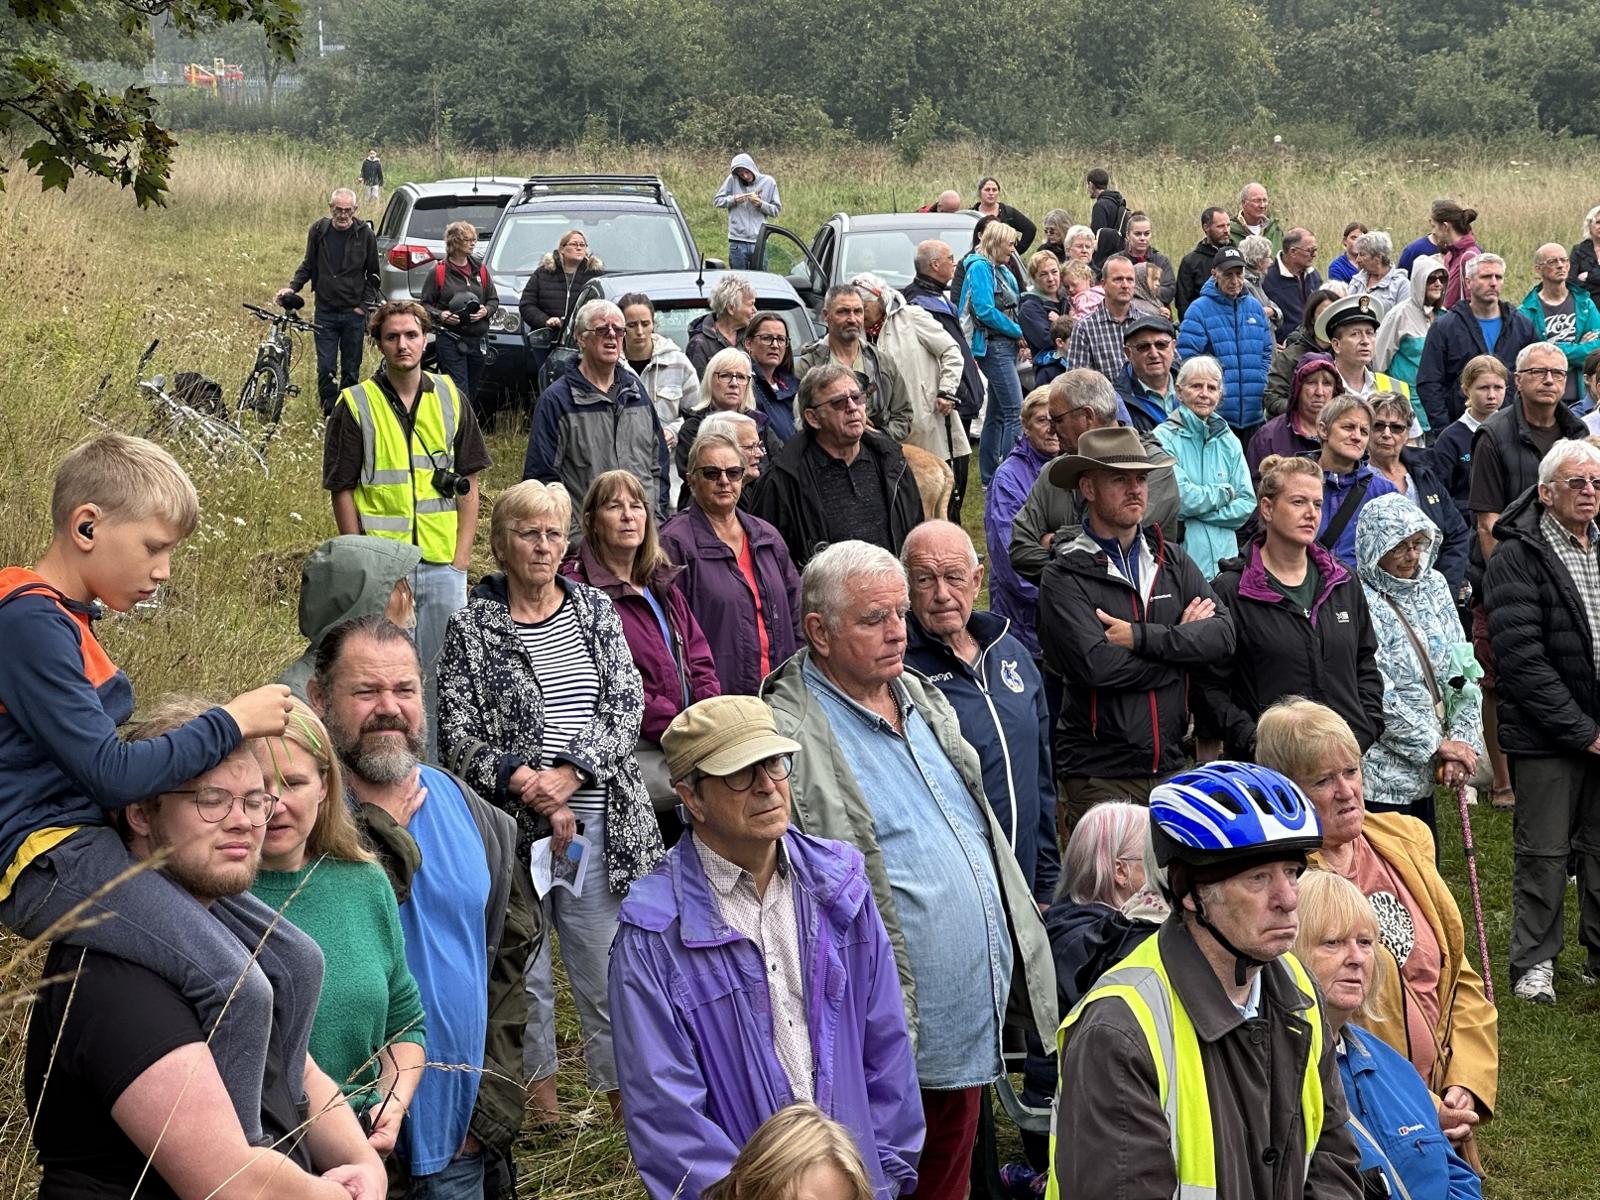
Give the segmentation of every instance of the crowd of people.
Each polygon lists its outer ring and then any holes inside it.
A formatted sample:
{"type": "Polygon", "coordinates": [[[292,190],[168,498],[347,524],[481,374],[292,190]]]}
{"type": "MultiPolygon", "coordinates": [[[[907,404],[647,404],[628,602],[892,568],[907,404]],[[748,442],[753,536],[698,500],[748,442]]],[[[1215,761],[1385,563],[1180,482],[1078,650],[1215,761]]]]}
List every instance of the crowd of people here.
{"type": "MultiPolygon", "coordinates": [[[[573,328],[579,355],[537,400],[520,481],[497,479],[487,523],[492,572],[469,579],[490,457],[465,380],[421,366],[430,329],[485,319],[474,231],[456,226],[422,301],[370,302],[350,192],[311,231],[300,273],[382,356],[364,380],[318,360],[327,430],[323,477],[338,533],[305,560],[298,617],[307,649],[280,677],[223,705],[173,696],[131,726],[133,690],[94,635],[93,617],[149,598],[200,516],[196,489],[165,450],[116,433],[79,444],[58,467],[44,557],[0,577],[0,921],[52,943],[28,1041],[26,1087],[47,1196],[128,1194],[150,1163],[167,1196],[510,1197],[516,1136],[562,1137],[553,955],[559,950],[582,1037],[586,1084],[618,1114],[651,1200],[968,1195],[989,1084],[1027,1058],[1022,1102],[1054,1116],[997,1182],[1013,1197],[1479,1197],[1478,1129],[1498,1103],[1497,1013],[1462,912],[1437,865],[1438,794],[1515,809],[1509,966],[1515,1002],[1554,1004],[1569,872],[1576,875],[1583,980],[1600,978],[1600,448],[1589,429],[1600,356],[1593,247],[1540,246],[1527,299],[1503,302],[1506,262],[1474,241],[1472,209],[1437,201],[1428,231],[1395,256],[1393,236],[1353,220],[1324,282],[1313,232],[1281,225],[1261,183],[1200,214],[1202,241],[1176,265],[1154,247],[1152,223],[1093,169],[1088,226],[1052,209],[1021,278],[1016,263],[1040,231],[983,179],[972,246],[918,245],[906,290],[861,274],[823,298],[824,337],[800,347],[737,271],[721,278],[686,349],[657,333],[648,294],[570,305],[574,280],[599,268],[578,230],[563,234],[522,298],[523,317],[573,328]],[[973,442],[982,494],[982,546],[959,523],[973,442]]],[[[741,154],[718,196],[736,255],[779,204],[777,185],[741,154]]]]}

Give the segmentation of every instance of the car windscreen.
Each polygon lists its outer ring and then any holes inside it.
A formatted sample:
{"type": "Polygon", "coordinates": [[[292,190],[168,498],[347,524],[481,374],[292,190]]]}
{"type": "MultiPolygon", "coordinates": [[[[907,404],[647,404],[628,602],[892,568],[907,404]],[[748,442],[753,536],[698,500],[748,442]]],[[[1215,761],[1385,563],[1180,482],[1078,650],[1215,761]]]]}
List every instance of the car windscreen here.
{"type": "Polygon", "coordinates": [[[453,196],[419,197],[416,201],[409,220],[406,236],[413,240],[444,242],[446,227],[457,221],[467,221],[474,225],[481,239],[486,239],[494,228],[500,211],[510,198],[507,194],[492,195],[484,194],[479,196],[453,196]]]}
{"type": "MultiPolygon", "coordinates": [[[[656,302],[655,331],[671,339],[681,350],[687,347],[692,323],[709,312],[708,303],[698,300],[656,302]]],[[[770,306],[783,318],[788,329],[791,349],[796,350],[816,339],[806,309],[791,306],[789,307],[770,306]]],[[[769,307],[758,300],[758,309],[769,307]]]]}
{"type": "Polygon", "coordinates": [[[542,210],[508,214],[495,232],[487,263],[491,273],[530,275],[537,267],[545,254],[553,252],[563,233],[575,228],[584,234],[592,255],[600,259],[607,270],[652,271],[692,270],[697,265],[680,225],[666,209],[637,212],[615,211],[542,210]]]}
{"type": "Polygon", "coordinates": [[[932,229],[925,225],[915,228],[854,231],[843,235],[839,278],[845,281],[860,273],[876,273],[892,287],[902,289],[914,279],[913,261],[916,247],[923,240],[940,240],[949,244],[959,260],[970,249],[972,222],[945,229],[932,229]]]}

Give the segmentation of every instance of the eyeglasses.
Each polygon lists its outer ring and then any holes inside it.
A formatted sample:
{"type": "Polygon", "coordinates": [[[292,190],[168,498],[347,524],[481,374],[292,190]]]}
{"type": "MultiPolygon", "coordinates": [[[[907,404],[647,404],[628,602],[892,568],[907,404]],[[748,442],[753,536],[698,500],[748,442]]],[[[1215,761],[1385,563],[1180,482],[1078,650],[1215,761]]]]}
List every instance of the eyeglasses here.
{"type": "Polygon", "coordinates": [[[736,381],[741,384],[746,384],[751,381],[752,375],[743,372],[719,370],[713,373],[713,378],[722,382],[736,381]]]}
{"type": "Polygon", "coordinates": [[[749,444],[739,443],[741,450],[749,457],[753,459],[760,459],[766,457],[766,452],[764,447],[758,440],[749,444]]]}
{"type": "Polygon", "coordinates": [[[603,338],[622,338],[625,331],[622,326],[614,325],[596,325],[585,331],[585,335],[603,338]]]}
{"type": "Polygon", "coordinates": [[[336,216],[353,216],[357,210],[356,207],[334,206],[330,206],[331,213],[336,216]]]}
{"type": "Polygon", "coordinates": [[[1409,429],[1409,424],[1396,422],[1373,422],[1372,433],[1405,434],[1409,429]]]}
{"type": "Polygon", "coordinates": [[[743,477],[745,473],[745,468],[741,466],[722,468],[711,466],[704,466],[696,469],[696,474],[709,483],[714,483],[724,479],[732,483],[743,477]]]}
{"type": "Polygon", "coordinates": [[[827,407],[837,412],[842,412],[852,407],[864,407],[864,394],[858,390],[853,390],[835,398],[827,400],[821,400],[813,404],[812,408],[827,407]]]}
{"type": "Polygon", "coordinates": [[[1515,373],[1520,376],[1522,375],[1542,377],[1548,379],[1563,378],[1569,373],[1565,367],[1533,367],[1518,369],[1515,373]]]}
{"type": "Polygon", "coordinates": [[[746,792],[754,785],[756,768],[760,768],[773,783],[787,779],[792,772],[793,758],[791,754],[778,754],[720,777],[724,785],[734,792],[746,792]]]}
{"type": "Polygon", "coordinates": [[[269,821],[279,798],[263,790],[256,790],[239,795],[221,787],[205,787],[196,789],[169,789],[165,794],[191,796],[202,819],[213,824],[222,822],[231,813],[236,800],[252,826],[260,828],[269,821]]]}
{"type": "Polygon", "coordinates": [[[1561,481],[1570,491],[1579,492],[1592,489],[1600,492],[1600,477],[1589,477],[1575,476],[1566,478],[1561,481]]]}
{"type": "Polygon", "coordinates": [[[524,543],[531,545],[541,543],[558,544],[567,539],[567,533],[564,529],[550,528],[541,529],[535,528],[513,529],[511,534],[524,543]]]}
{"type": "Polygon", "coordinates": [[[779,346],[787,344],[788,340],[787,336],[783,334],[761,333],[763,334],[757,334],[750,340],[770,346],[779,346]]]}
{"type": "Polygon", "coordinates": [[[1154,351],[1164,352],[1173,345],[1173,340],[1166,338],[1152,340],[1129,344],[1129,349],[1136,353],[1148,353],[1154,351]]]}

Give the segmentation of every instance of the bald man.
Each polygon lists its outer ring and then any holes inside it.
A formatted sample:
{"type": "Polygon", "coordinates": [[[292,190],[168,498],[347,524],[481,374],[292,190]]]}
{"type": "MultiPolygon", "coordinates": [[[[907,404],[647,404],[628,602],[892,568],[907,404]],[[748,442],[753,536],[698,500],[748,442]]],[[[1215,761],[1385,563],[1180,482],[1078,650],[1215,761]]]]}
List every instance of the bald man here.
{"type": "Polygon", "coordinates": [[[1518,308],[1533,324],[1536,339],[1552,342],[1560,348],[1568,363],[1568,374],[1562,399],[1570,405],[1577,400],[1580,393],[1584,361],[1590,351],[1600,347],[1600,310],[1585,291],[1572,289],[1567,285],[1570,266],[1567,250],[1558,243],[1547,243],[1538,248],[1534,256],[1534,266],[1540,281],[1525,297],[1518,308]]]}

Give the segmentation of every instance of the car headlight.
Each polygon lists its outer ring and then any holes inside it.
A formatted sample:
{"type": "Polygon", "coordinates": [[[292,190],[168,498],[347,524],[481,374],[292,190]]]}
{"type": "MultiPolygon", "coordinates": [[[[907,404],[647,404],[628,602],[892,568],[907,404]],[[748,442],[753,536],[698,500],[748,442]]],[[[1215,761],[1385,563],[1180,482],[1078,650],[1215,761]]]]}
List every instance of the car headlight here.
{"type": "Polygon", "coordinates": [[[503,306],[495,310],[490,317],[489,324],[490,329],[496,332],[514,334],[520,331],[521,327],[520,315],[516,309],[503,306]]]}

